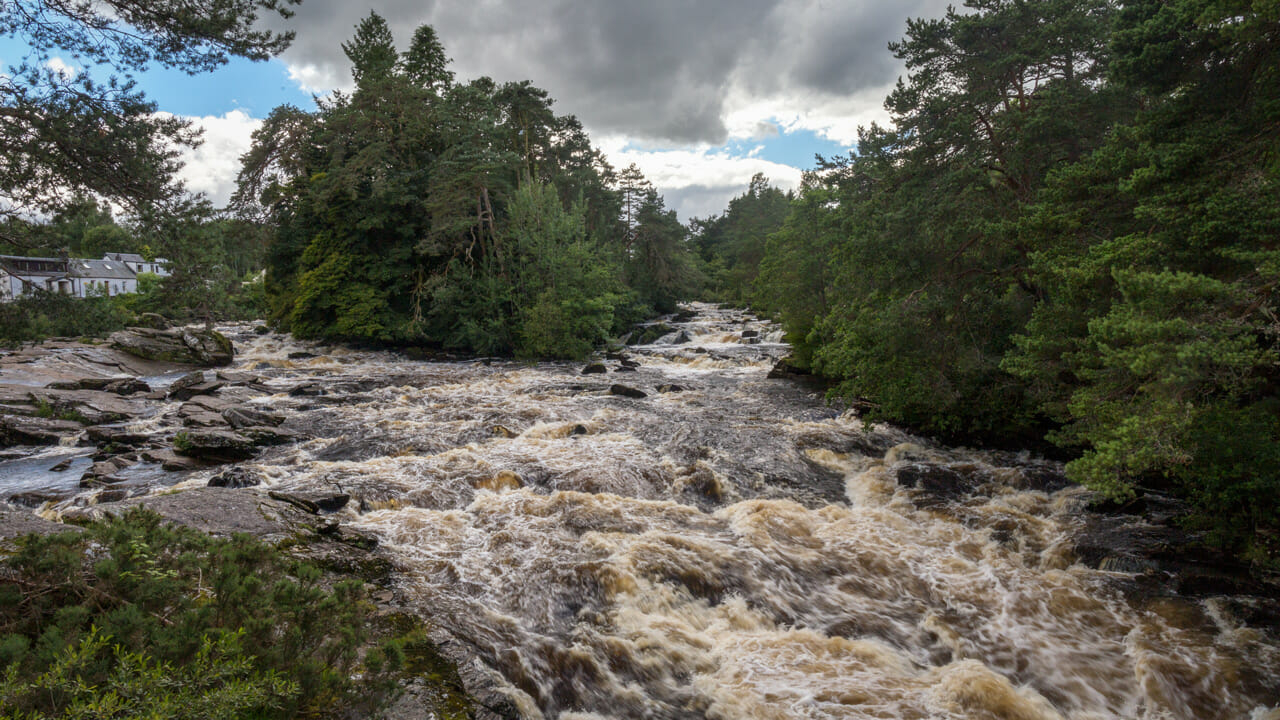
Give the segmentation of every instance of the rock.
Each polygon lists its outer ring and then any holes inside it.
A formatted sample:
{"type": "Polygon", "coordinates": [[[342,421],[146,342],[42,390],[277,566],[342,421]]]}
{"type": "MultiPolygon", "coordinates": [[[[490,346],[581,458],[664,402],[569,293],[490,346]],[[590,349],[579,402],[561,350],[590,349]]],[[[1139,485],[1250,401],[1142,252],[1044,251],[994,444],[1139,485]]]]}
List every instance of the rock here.
{"type": "Polygon", "coordinates": [[[640,368],[640,363],[636,361],[628,359],[621,359],[619,363],[621,367],[633,368],[640,368]]]}
{"type": "Polygon", "coordinates": [[[263,481],[262,475],[255,471],[237,466],[229,469],[213,477],[208,481],[207,486],[212,487],[221,487],[237,489],[261,485],[263,481]]]}
{"type": "Polygon", "coordinates": [[[30,512],[0,509],[0,546],[12,547],[11,539],[30,534],[46,535],[63,532],[82,532],[81,528],[69,525],[65,525],[45,520],[30,512]]]}
{"type": "MultiPolygon", "coordinates": [[[[8,503],[31,508],[38,508],[49,502],[59,502],[73,496],[73,491],[44,490],[42,491],[30,491],[15,494],[7,498],[8,503]]],[[[0,517],[3,517],[3,511],[0,511],[0,517]]],[[[0,530],[0,536],[4,532],[0,530]]]]}
{"type": "Polygon", "coordinates": [[[682,330],[671,342],[672,345],[677,345],[692,343],[692,338],[687,331],[682,330]]]}
{"type": "Polygon", "coordinates": [[[198,395],[209,395],[228,385],[221,380],[210,380],[210,382],[202,382],[194,384],[183,384],[183,386],[176,389],[172,387],[169,388],[169,397],[175,400],[190,400],[198,395]]]}
{"type": "Polygon", "coordinates": [[[254,457],[258,451],[257,445],[253,439],[237,433],[219,430],[206,430],[202,429],[179,434],[174,441],[174,452],[190,457],[220,463],[237,462],[254,457]]]}
{"type": "Polygon", "coordinates": [[[522,478],[515,472],[508,470],[503,470],[489,478],[485,478],[474,483],[474,488],[489,490],[496,492],[518,489],[524,486],[522,478]]]}
{"type": "Polygon", "coordinates": [[[589,431],[587,427],[581,424],[575,424],[570,430],[568,434],[570,437],[581,436],[589,434],[589,431]]]}
{"type": "Polygon", "coordinates": [[[49,468],[49,472],[64,472],[69,469],[74,459],[75,458],[67,458],[49,468]]]}
{"type": "Polygon", "coordinates": [[[253,330],[254,334],[259,335],[265,335],[271,332],[269,326],[258,324],[260,325],[254,325],[253,330]]]}
{"type": "Polygon", "coordinates": [[[495,425],[490,428],[490,434],[496,437],[513,438],[518,436],[518,433],[502,425],[495,425]]]}
{"type": "Polygon", "coordinates": [[[291,360],[310,359],[318,357],[318,355],[314,353],[303,351],[295,351],[287,354],[287,359],[291,360]]]}
{"type": "Polygon", "coordinates": [[[0,415],[0,448],[18,445],[58,445],[62,438],[78,433],[82,428],[80,424],[72,421],[15,415],[0,415]]]}
{"type": "Polygon", "coordinates": [[[151,313],[149,312],[140,314],[137,319],[137,324],[139,327],[156,330],[166,330],[170,328],[170,323],[167,318],[157,313],[151,313]]]}
{"type": "Polygon", "coordinates": [[[896,478],[900,486],[913,488],[920,491],[915,504],[926,507],[957,500],[971,493],[989,479],[978,472],[964,472],[949,466],[932,464],[915,463],[897,468],[896,478]]]}
{"type": "Polygon", "coordinates": [[[760,335],[759,331],[757,330],[748,329],[741,332],[741,338],[746,339],[758,338],[760,335]]]}
{"type": "Polygon", "coordinates": [[[350,500],[350,495],[345,493],[327,493],[313,492],[307,493],[271,491],[267,494],[273,499],[288,503],[313,514],[321,512],[335,512],[346,506],[350,500]]]}
{"type": "Polygon", "coordinates": [[[160,330],[139,327],[126,329],[113,334],[107,340],[112,348],[149,360],[195,365],[218,366],[227,365],[232,362],[234,351],[230,340],[216,331],[200,329],[160,330]]]}
{"type": "Polygon", "coordinates": [[[683,392],[685,389],[681,386],[674,384],[663,384],[657,388],[659,393],[676,393],[683,392]]]}
{"type": "Polygon", "coordinates": [[[620,352],[606,352],[604,357],[608,360],[618,361],[622,361],[626,360],[627,356],[620,352]]]}
{"type": "Polygon", "coordinates": [[[103,387],[104,391],[113,393],[118,395],[127,396],[140,393],[147,393],[151,392],[151,387],[146,383],[136,378],[127,378],[110,382],[103,387]]]}
{"type": "Polygon", "coordinates": [[[268,412],[249,406],[236,406],[222,412],[221,417],[234,429],[256,426],[278,426],[286,420],[283,416],[268,412]]]}
{"type": "Polygon", "coordinates": [[[130,496],[130,490],[123,488],[113,488],[100,491],[94,495],[94,501],[98,503],[120,502],[130,496]]]}
{"type": "Polygon", "coordinates": [[[588,374],[603,374],[607,372],[606,366],[601,363],[590,363],[581,370],[581,374],[587,375],[588,374]]]}
{"type": "Polygon", "coordinates": [[[646,398],[647,394],[642,391],[625,385],[617,384],[610,385],[609,391],[611,395],[619,396],[638,399],[646,398]]]}
{"type": "Polygon", "coordinates": [[[793,356],[789,354],[778,360],[770,371],[767,376],[768,379],[783,379],[797,377],[811,376],[813,374],[808,370],[795,365],[793,356]]]}
{"type": "Polygon", "coordinates": [[[303,438],[301,434],[284,428],[260,426],[252,426],[238,429],[238,434],[248,438],[256,447],[262,447],[287,444],[303,438]]]}
{"type": "Polygon", "coordinates": [[[122,456],[118,456],[110,459],[94,463],[82,476],[79,482],[80,487],[84,488],[95,487],[105,484],[111,484],[123,482],[124,478],[118,477],[116,473],[133,465],[137,462],[122,456]]]}
{"type": "Polygon", "coordinates": [[[178,455],[172,451],[166,450],[150,450],[142,452],[141,457],[145,461],[159,464],[164,471],[174,472],[183,472],[199,469],[203,464],[197,459],[178,455]]]}
{"type": "Polygon", "coordinates": [[[290,390],[288,394],[293,397],[308,397],[321,396],[326,394],[324,387],[318,383],[310,382],[306,382],[290,390]]]}
{"type": "Polygon", "coordinates": [[[615,369],[615,372],[620,373],[632,373],[637,372],[636,368],[623,365],[615,369]]]}
{"type": "Polygon", "coordinates": [[[657,323],[652,325],[639,326],[632,332],[627,340],[627,345],[645,345],[654,343],[658,339],[674,332],[674,329],[663,323],[657,323]]]}
{"type": "Polygon", "coordinates": [[[86,429],[86,438],[99,445],[134,446],[144,444],[150,439],[150,435],[137,431],[118,426],[93,426],[86,429]]]}

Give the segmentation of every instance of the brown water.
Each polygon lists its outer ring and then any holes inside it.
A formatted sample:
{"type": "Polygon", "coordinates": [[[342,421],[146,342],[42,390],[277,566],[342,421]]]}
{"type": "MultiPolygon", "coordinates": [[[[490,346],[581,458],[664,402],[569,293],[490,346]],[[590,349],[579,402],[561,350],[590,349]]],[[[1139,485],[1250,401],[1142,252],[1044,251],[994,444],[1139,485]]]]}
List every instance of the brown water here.
{"type": "Polygon", "coordinates": [[[814,389],[764,375],[785,349],[775,328],[739,312],[697,306],[689,345],[656,344],[635,350],[639,372],[581,375],[581,364],[414,363],[389,354],[312,347],[321,357],[288,361],[300,346],[275,336],[238,335],[239,365],[265,375],[282,390],[313,378],[328,394],[312,398],[279,394],[262,402],[290,414],[290,424],[319,438],[265,457],[257,464],[275,488],[339,487],[362,500],[345,511],[349,523],[376,534],[405,569],[400,590],[421,612],[473,652],[484,672],[531,718],[1065,718],[1278,719],[1280,655],[1275,639],[1237,625],[1213,601],[1127,600],[1115,589],[1117,576],[1076,565],[1066,538],[1084,492],[1015,490],[1054,466],[1029,457],[933,447],[889,427],[866,427],[855,415],[828,408],[814,389]],[[924,462],[986,479],[984,493],[941,503],[897,486],[896,470],[924,462]],[[612,382],[647,391],[644,400],[608,395],[612,382]],[[742,330],[761,330],[764,343],[746,344],[742,330]],[[681,385],[683,392],[656,392],[664,384],[681,385]]]}

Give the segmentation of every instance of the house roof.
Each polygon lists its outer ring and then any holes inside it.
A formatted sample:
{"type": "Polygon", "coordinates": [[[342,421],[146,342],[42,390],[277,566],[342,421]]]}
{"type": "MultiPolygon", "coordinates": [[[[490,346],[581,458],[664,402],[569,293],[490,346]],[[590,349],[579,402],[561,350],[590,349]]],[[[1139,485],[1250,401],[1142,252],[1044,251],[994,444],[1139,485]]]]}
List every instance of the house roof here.
{"type": "Polygon", "coordinates": [[[107,280],[117,279],[122,280],[133,279],[137,276],[129,267],[122,262],[108,259],[101,260],[71,259],[69,263],[70,272],[73,276],[90,279],[107,280]]]}
{"type": "Polygon", "coordinates": [[[143,263],[147,261],[140,254],[132,253],[108,253],[104,256],[104,260],[113,260],[123,262],[143,263]]]}
{"type": "Polygon", "coordinates": [[[68,271],[68,262],[60,258],[28,257],[22,256],[0,255],[0,267],[10,274],[19,276],[36,277],[52,277],[65,276],[68,271]]]}

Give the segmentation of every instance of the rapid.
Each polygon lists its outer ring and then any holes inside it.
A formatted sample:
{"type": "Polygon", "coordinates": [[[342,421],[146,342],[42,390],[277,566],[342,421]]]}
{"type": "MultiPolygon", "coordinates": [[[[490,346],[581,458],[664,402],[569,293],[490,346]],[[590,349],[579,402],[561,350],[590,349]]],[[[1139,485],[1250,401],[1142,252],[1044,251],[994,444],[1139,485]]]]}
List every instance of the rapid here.
{"type": "MultiPolygon", "coordinates": [[[[283,336],[237,333],[237,369],[255,373],[278,392],[256,400],[311,438],[246,462],[278,490],[338,489],[353,496],[343,521],[374,535],[398,567],[396,594],[471,656],[474,667],[527,718],[603,718],[836,718],[1103,719],[1280,718],[1280,643],[1265,631],[1243,625],[1217,601],[1124,592],[1126,574],[1091,569],[1078,561],[1069,538],[1089,492],[1059,481],[1061,467],[1032,455],[942,447],[827,404],[820,389],[794,379],[769,379],[768,372],[788,350],[776,327],[743,312],[697,304],[664,338],[602,361],[607,373],[583,375],[581,362],[528,364],[496,359],[444,363],[408,360],[397,354],[298,343],[283,336]],[[938,477],[965,479],[961,491],[928,481],[938,477]],[[620,395],[615,384],[643,392],[644,398],[620,395]]],[[[184,481],[201,485],[213,470],[184,481]]]]}

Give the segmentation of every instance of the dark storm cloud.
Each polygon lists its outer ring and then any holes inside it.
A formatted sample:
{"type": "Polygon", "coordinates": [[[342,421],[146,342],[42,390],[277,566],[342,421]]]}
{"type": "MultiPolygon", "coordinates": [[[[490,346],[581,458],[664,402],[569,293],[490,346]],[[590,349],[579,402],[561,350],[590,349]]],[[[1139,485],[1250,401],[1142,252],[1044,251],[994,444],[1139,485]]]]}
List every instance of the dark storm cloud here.
{"type": "Polygon", "coordinates": [[[296,66],[313,66],[328,83],[348,83],[347,62],[339,47],[371,7],[388,20],[401,44],[407,41],[416,26],[426,23],[434,25],[462,80],[486,74],[499,81],[527,79],[551,92],[559,112],[576,114],[592,131],[674,143],[705,142],[716,144],[725,141],[725,102],[734,87],[754,96],[793,92],[839,97],[890,84],[901,71],[885,45],[902,34],[907,16],[939,15],[947,4],[941,0],[593,0],[478,0],[471,2],[383,0],[362,4],[333,0],[305,0],[291,24],[298,38],[284,58],[296,66]]]}

